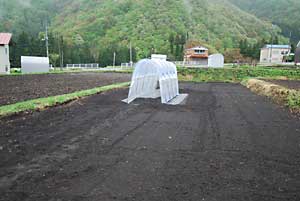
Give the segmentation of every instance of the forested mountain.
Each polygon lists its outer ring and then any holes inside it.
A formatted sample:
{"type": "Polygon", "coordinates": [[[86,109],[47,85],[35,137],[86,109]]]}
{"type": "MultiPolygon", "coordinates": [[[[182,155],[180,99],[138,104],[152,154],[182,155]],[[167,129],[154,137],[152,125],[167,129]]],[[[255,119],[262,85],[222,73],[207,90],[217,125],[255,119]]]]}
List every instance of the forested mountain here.
{"type": "Polygon", "coordinates": [[[68,0],[0,0],[0,31],[8,31],[12,32],[16,34],[24,32],[31,35],[37,34],[45,29],[44,26],[47,21],[51,21],[52,17],[59,13],[64,6],[70,1],[68,0]]]}
{"type": "MultiPolygon", "coordinates": [[[[223,52],[227,49],[239,47],[241,40],[247,40],[247,44],[255,44],[261,41],[269,41],[272,33],[280,42],[284,43],[288,41],[281,33],[281,29],[276,26],[272,28],[272,24],[256,17],[246,12],[246,8],[236,1],[236,6],[227,0],[52,0],[0,0],[0,31],[10,31],[17,35],[22,34],[25,39],[24,33],[40,41],[39,33],[44,31],[45,22],[49,23],[53,41],[62,36],[64,41],[65,61],[70,63],[89,62],[99,62],[106,65],[111,63],[113,52],[117,52],[117,63],[128,61],[128,47],[131,40],[134,51],[134,58],[148,57],[152,53],[159,53],[168,54],[171,59],[178,60],[182,59],[183,48],[187,41],[193,44],[200,44],[208,46],[212,52],[218,51],[223,52]],[[241,6],[244,10],[237,7],[241,6]]],[[[52,54],[57,54],[57,44],[52,43],[52,54]]]]}
{"type": "Polygon", "coordinates": [[[290,33],[294,42],[298,42],[300,39],[300,0],[250,0],[252,1],[246,0],[229,0],[233,3],[240,8],[254,15],[255,15],[261,19],[266,21],[270,21],[278,26],[282,29],[283,33],[286,37],[290,37],[290,33]]]}

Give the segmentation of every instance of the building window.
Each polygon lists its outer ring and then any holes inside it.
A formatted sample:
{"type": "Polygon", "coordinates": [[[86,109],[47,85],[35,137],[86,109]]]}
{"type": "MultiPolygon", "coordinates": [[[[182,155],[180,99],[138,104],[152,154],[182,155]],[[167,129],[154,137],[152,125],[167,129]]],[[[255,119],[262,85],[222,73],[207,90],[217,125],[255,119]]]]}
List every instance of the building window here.
{"type": "Polygon", "coordinates": [[[205,52],[205,50],[195,50],[195,53],[198,54],[204,54],[205,52]]]}
{"type": "Polygon", "coordinates": [[[5,66],[5,71],[8,72],[8,66],[5,66]]]}
{"type": "Polygon", "coordinates": [[[5,51],[6,56],[8,53],[8,48],[6,46],[5,51]]]}

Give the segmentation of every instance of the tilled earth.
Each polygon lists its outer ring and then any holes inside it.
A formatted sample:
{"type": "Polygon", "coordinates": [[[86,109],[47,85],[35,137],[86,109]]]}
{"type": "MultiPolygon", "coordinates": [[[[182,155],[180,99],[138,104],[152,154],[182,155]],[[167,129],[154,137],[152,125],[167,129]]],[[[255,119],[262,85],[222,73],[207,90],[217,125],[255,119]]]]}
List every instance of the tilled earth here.
{"type": "Polygon", "coordinates": [[[121,89],[89,97],[66,105],[35,113],[1,119],[0,126],[0,200],[29,201],[103,201],[143,201],[241,201],[245,200],[262,201],[296,201],[300,200],[300,120],[292,116],[286,109],[269,102],[267,98],[255,95],[239,84],[208,83],[202,84],[185,83],[181,85],[182,92],[190,94],[186,105],[178,106],[161,105],[158,100],[138,100],[128,106],[120,101],[127,96],[127,90],[121,89]]]}
{"type": "Polygon", "coordinates": [[[265,81],[269,82],[279,85],[283,86],[287,88],[292,89],[300,90],[300,80],[267,80],[265,81]]]}
{"type": "Polygon", "coordinates": [[[27,100],[57,95],[60,95],[86,89],[90,89],[96,87],[112,84],[120,82],[130,81],[132,75],[121,73],[103,73],[85,72],[83,73],[76,73],[54,74],[38,74],[34,75],[12,76],[0,76],[0,106],[2,105],[11,104],[22,101],[27,100]]]}

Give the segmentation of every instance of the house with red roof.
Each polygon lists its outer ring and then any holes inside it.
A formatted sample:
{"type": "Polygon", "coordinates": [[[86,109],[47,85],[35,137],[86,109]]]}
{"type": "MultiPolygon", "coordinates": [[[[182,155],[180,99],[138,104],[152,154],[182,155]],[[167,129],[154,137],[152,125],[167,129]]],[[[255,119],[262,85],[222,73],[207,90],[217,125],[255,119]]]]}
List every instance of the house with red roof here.
{"type": "Polygon", "coordinates": [[[188,65],[201,66],[207,66],[208,64],[208,62],[209,52],[207,48],[202,46],[195,46],[197,47],[190,48],[185,50],[184,61],[184,63],[188,65]]]}
{"type": "Polygon", "coordinates": [[[12,36],[12,34],[8,33],[0,33],[0,74],[9,74],[10,72],[10,64],[9,51],[9,47],[12,36]]]}

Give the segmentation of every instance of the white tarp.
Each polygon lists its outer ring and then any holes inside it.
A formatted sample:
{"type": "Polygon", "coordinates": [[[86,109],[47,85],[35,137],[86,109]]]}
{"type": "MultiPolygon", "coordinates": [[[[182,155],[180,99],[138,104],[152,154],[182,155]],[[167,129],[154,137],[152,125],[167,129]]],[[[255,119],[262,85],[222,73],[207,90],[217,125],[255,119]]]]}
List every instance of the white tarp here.
{"type": "Polygon", "coordinates": [[[168,104],[171,100],[180,95],[179,92],[179,87],[177,74],[177,70],[175,64],[167,61],[156,59],[143,59],[136,64],[131,83],[128,99],[125,102],[130,103],[137,98],[156,98],[161,97],[161,102],[164,104],[168,104]]]}
{"type": "Polygon", "coordinates": [[[36,57],[26,56],[22,56],[21,59],[21,69],[22,73],[45,73],[49,72],[50,68],[49,65],[49,61],[48,57],[36,57]]]}
{"type": "Polygon", "coordinates": [[[214,55],[210,55],[208,59],[208,67],[217,68],[223,68],[224,66],[224,56],[221,54],[212,54],[214,55]]]}

